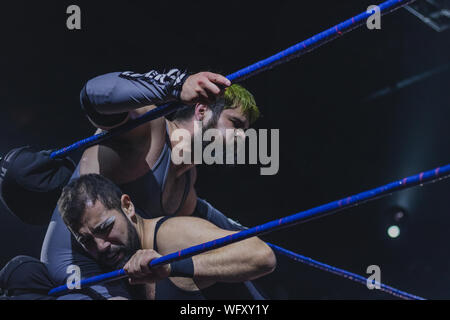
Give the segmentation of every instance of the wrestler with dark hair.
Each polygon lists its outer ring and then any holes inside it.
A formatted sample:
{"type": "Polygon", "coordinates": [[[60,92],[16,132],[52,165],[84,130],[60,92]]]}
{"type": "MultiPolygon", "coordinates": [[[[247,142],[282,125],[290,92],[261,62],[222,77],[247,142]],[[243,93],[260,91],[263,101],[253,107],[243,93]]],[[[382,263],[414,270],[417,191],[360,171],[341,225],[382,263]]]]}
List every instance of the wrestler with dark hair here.
{"type": "MultiPolygon", "coordinates": [[[[116,72],[103,75],[89,80],[83,88],[80,97],[82,107],[91,122],[98,128],[97,133],[114,128],[140,116],[152,109],[158,104],[177,102],[186,106],[177,113],[172,121],[162,118],[155,119],[108,141],[86,149],[71,179],[90,173],[101,174],[115,183],[120,189],[132,199],[135,210],[142,218],[152,218],[164,216],[194,216],[204,218],[220,228],[234,231],[242,229],[241,225],[226,217],[203,199],[198,198],[194,186],[196,178],[196,169],[193,163],[174,164],[171,160],[171,151],[178,142],[171,141],[170,136],[177,129],[187,130],[193,137],[195,121],[201,121],[204,128],[215,128],[221,131],[228,129],[245,129],[258,118],[259,112],[254,99],[250,92],[238,85],[231,85],[230,81],[219,74],[204,72],[190,75],[175,68],[164,74],[153,71],[143,74],[128,72],[116,72]]],[[[66,268],[72,264],[80,265],[84,278],[104,272],[101,266],[82,250],[65,226],[56,207],[50,223],[41,253],[41,259],[47,266],[56,283],[63,284],[67,277],[66,268]]],[[[129,288],[114,282],[92,287],[107,298],[114,296],[132,297],[129,288]]],[[[173,283],[167,279],[156,284],[157,298],[176,298],[193,299],[185,292],[164,288],[173,288],[173,283]]],[[[236,288],[235,292],[246,292],[245,297],[263,299],[262,295],[251,282],[246,281],[244,290],[236,288]]],[[[239,298],[238,294],[231,297],[239,298]]]]}
{"type": "Polygon", "coordinates": [[[148,263],[162,254],[166,254],[235,233],[221,229],[204,219],[193,217],[174,217],[169,216],[153,219],[144,219],[137,214],[129,195],[125,194],[109,180],[98,174],[87,174],[70,182],[63,190],[58,205],[62,218],[76,239],[91,256],[107,269],[116,269],[124,267],[130,279],[130,284],[147,284],[146,296],[151,299],[155,298],[154,282],[172,276],[171,281],[180,289],[191,292],[191,297],[203,298],[206,290],[217,282],[240,282],[257,278],[273,271],[276,263],[275,255],[263,241],[255,237],[186,259],[150,269],[148,263]]]}

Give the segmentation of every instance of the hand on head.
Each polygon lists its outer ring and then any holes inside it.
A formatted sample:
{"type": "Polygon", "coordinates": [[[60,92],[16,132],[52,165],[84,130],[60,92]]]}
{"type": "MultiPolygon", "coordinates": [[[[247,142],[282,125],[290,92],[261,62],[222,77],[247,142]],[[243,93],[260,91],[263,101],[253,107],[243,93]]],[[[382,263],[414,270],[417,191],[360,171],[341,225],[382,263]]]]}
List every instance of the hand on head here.
{"type": "Polygon", "coordinates": [[[180,96],[181,101],[186,104],[190,105],[198,103],[206,104],[210,104],[216,101],[216,99],[224,94],[225,89],[231,85],[231,82],[225,77],[219,74],[208,72],[202,72],[189,76],[184,83],[182,89],[180,96]]]}

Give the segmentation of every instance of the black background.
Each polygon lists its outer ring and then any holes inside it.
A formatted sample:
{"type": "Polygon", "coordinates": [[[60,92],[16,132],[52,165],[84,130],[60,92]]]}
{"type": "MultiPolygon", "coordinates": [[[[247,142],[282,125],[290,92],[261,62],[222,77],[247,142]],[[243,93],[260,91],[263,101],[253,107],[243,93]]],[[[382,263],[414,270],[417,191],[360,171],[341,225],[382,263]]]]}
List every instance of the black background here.
{"type": "MultiPolygon", "coordinates": [[[[382,18],[382,30],[370,31],[363,27],[307,55],[242,82],[254,94],[263,116],[256,124],[256,128],[280,129],[280,170],[276,176],[260,176],[258,166],[239,166],[235,168],[204,166],[199,168],[198,193],[228,215],[249,226],[260,224],[450,162],[450,115],[449,72],[444,72],[384,97],[370,101],[364,100],[372,93],[397,82],[449,62],[450,50],[450,31],[438,33],[402,9],[382,18]]],[[[197,71],[208,70],[228,74],[290,46],[363,11],[374,2],[357,0],[280,1],[268,3],[253,1],[159,1],[43,1],[28,3],[21,1],[2,3],[0,96],[2,101],[0,123],[0,153],[25,144],[47,149],[61,147],[92,134],[94,130],[79,108],[79,91],[87,80],[102,73],[130,70],[138,72],[175,67],[197,71]],[[66,28],[66,8],[71,4],[80,5],[82,15],[82,30],[71,31],[66,28]]],[[[450,261],[448,248],[450,224],[449,183],[442,182],[397,193],[390,197],[266,236],[265,239],[312,258],[364,275],[368,266],[374,264],[381,266],[382,282],[428,298],[450,298],[450,261]],[[385,231],[391,220],[390,208],[400,205],[408,214],[398,239],[389,239],[385,231]]],[[[383,299],[389,296],[307,266],[280,259],[279,268],[263,282],[273,297],[296,299],[383,299]]],[[[39,257],[45,228],[27,226],[1,211],[0,230],[0,266],[19,253],[39,257]]],[[[80,152],[72,156],[78,160],[80,152]]]]}

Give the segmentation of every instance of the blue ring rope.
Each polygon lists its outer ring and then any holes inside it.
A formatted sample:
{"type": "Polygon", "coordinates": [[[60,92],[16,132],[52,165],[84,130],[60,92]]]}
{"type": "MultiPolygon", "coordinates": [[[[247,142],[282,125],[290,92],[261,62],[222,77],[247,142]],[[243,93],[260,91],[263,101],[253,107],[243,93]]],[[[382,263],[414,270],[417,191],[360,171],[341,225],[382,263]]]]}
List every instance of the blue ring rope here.
{"type": "MultiPolygon", "coordinates": [[[[321,46],[366,23],[367,19],[376,12],[373,10],[370,12],[364,12],[314,36],[304,41],[290,47],[270,57],[255,63],[236,72],[226,77],[231,81],[239,80],[240,81],[272,68],[277,65],[298,57],[321,46]]],[[[381,15],[384,15],[409,4],[416,0],[390,0],[384,2],[379,5],[381,15]]]]}
{"type": "Polygon", "coordinates": [[[380,287],[376,290],[379,290],[396,297],[407,300],[425,300],[424,298],[405,292],[382,283],[375,281],[371,281],[364,277],[354,273],[317,261],[311,258],[293,252],[270,243],[266,243],[275,251],[293,260],[313,267],[339,276],[352,281],[357,282],[366,286],[368,282],[375,286],[380,287]]]}
{"type": "MultiPolygon", "coordinates": [[[[308,39],[286,49],[270,57],[255,63],[236,72],[226,76],[230,81],[237,82],[244,80],[257,74],[272,68],[277,65],[298,57],[321,46],[330,41],[364,24],[365,22],[375,11],[370,12],[364,12],[314,36],[308,39]]],[[[83,147],[88,147],[100,143],[117,135],[128,131],[144,123],[169,114],[181,107],[180,103],[169,103],[158,107],[150,111],[136,119],[112,130],[95,135],[79,141],[71,145],[51,153],[50,158],[62,157],[70,152],[83,147]]],[[[380,10],[380,14],[384,15],[415,1],[416,0],[389,0],[379,5],[380,10]]]]}
{"type": "MultiPolygon", "coordinates": [[[[341,210],[383,197],[393,192],[436,181],[445,179],[450,177],[450,164],[445,166],[437,168],[408,177],[373,189],[304,211],[260,225],[239,232],[225,237],[194,246],[163,256],[152,261],[148,266],[153,267],[183,259],[233,243],[288,227],[340,211],[341,210]]],[[[82,280],[81,285],[87,284],[91,285],[105,281],[115,280],[114,277],[121,277],[125,276],[125,271],[121,269],[113,272],[82,280]]],[[[67,284],[53,289],[49,293],[50,295],[65,293],[69,291],[67,284]]]]}

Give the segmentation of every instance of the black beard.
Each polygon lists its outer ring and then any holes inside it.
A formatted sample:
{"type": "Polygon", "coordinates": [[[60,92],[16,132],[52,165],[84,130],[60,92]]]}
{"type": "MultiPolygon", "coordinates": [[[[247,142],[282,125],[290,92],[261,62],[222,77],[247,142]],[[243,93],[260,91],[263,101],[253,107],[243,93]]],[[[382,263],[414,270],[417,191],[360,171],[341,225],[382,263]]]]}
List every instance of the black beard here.
{"type": "Polygon", "coordinates": [[[122,259],[117,263],[119,268],[122,268],[135,253],[140,249],[141,249],[141,243],[137,232],[135,227],[131,224],[131,222],[127,220],[128,232],[128,236],[127,243],[125,251],[124,258],[122,259]]]}
{"type": "MultiPolygon", "coordinates": [[[[207,146],[213,141],[204,141],[203,138],[205,132],[210,129],[215,128],[216,128],[218,120],[213,117],[210,121],[209,121],[203,126],[202,127],[201,138],[203,139],[201,140],[202,146],[202,154],[206,146],[207,146]]],[[[191,150],[193,150],[195,137],[194,135],[191,139],[191,150]]],[[[194,163],[194,152],[191,152],[191,163],[194,163]]]]}
{"type": "Polygon", "coordinates": [[[141,249],[141,245],[139,237],[137,232],[135,228],[128,219],[126,219],[127,223],[127,229],[128,233],[127,242],[124,246],[121,246],[117,254],[124,253],[123,258],[113,264],[106,263],[106,260],[103,255],[99,257],[99,262],[104,269],[114,270],[122,268],[137,251],[141,249]]]}
{"type": "MultiPolygon", "coordinates": [[[[223,143],[222,158],[222,163],[227,167],[236,167],[237,165],[238,156],[237,147],[237,143],[233,141],[234,145],[233,164],[227,164],[226,161],[226,154],[227,142],[225,138],[224,139],[223,143]]],[[[212,128],[216,128],[217,122],[212,119],[206,126],[202,128],[202,137],[203,137],[205,131],[212,128]]],[[[210,144],[214,142],[214,138],[212,141],[205,141],[202,139],[202,153],[206,147],[210,144]]],[[[216,150],[213,150],[211,155],[214,157],[216,156],[216,150]]]]}

